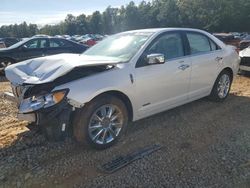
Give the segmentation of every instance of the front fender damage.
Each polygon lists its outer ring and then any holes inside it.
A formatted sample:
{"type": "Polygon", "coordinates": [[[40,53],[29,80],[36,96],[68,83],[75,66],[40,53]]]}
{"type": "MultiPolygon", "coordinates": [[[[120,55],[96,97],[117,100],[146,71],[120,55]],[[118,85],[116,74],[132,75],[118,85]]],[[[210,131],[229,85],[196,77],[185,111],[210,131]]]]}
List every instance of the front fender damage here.
{"type": "MultiPolygon", "coordinates": [[[[72,125],[74,114],[75,109],[81,108],[85,105],[72,99],[65,97],[62,101],[55,105],[47,108],[42,108],[33,112],[24,114],[18,114],[18,117],[22,120],[24,120],[35,123],[39,127],[40,127],[45,135],[49,140],[56,141],[63,140],[67,137],[72,136],[72,125]]],[[[19,108],[20,102],[25,99],[43,95],[52,92],[56,87],[69,82],[99,73],[105,71],[111,70],[115,66],[104,65],[106,66],[102,66],[84,67],[79,67],[74,69],[69,73],[58,78],[52,82],[42,84],[26,85],[12,85],[13,93],[16,99],[18,108],[19,108]]]]}
{"type": "Polygon", "coordinates": [[[72,132],[71,127],[72,113],[73,115],[74,109],[71,105],[67,104],[69,103],[65,100],[59,104],[53,107],[48,109],[44,109],[40,110],[36,113],[37,117],[37,125],[39,125],[44,133],[48,140],[55,141],[63,140],[67,137],[70,137],[72,132]]]}

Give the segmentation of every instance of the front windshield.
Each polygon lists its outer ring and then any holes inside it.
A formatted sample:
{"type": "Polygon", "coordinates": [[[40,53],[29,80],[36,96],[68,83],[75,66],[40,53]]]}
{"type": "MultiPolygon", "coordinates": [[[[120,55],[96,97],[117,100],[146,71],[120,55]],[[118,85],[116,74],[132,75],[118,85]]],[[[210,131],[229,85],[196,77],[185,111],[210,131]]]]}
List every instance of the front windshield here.
{"type": "Polygon", "coordinates": [[[123,33],[114,35],[107,38],[100,42],[83,53],[84,55],[95,56],[100,56],[113,57],[118,59],[123,62],[126,62],[130,60],[142,46],[148,39],[152,34],[153,33],[147,32],[135,32],[133,33],[123,33]]]}

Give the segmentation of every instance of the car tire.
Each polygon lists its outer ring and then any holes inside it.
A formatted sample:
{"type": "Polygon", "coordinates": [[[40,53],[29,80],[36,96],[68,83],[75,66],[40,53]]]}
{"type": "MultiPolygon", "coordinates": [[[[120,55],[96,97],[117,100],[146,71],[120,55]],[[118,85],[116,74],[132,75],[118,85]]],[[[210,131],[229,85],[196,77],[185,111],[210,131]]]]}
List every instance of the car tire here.
{"type": "Polygon", "coordinates": [[[229,71],[225,70],[223,70],[219,75],[216,80],[214,84],[213,88],[209,96],[209,99],[212,101],[219,102],[223,102],[228,96],[231,88],[232,80],[233,80],[232,76],[229,71]]]}
{"type": "Polygon", "coordinates": [[[83,108],[77,111],[73,121],[73,133],[76,140],[80,143],[86,146],[90,146],[96,149],[105,149],[111,146],[117,142],[124,133],[126,129],[128,121],[128,112],[126,107],[122,100],[112,95],[104,94],[94,99],[90,102],[86,104],[83,108]]]}
{"type": "Polygon", "coordinates": [[[8,66],[14,63],[15,63],[15,61],[11,59],[7,58],[2,58],[4,59],[0,59],[0,75],[5,75],[5,73],[4,69],[8,66]]]}

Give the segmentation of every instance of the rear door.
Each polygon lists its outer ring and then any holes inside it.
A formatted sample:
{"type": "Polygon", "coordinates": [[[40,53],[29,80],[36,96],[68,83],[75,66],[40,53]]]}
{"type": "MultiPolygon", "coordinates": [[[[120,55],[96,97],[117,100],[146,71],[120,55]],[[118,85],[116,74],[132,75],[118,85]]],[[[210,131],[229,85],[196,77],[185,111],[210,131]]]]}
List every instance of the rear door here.
{"type": "Polygon", "coordinates": [[[192,69],[190,85],[190,89],[189,98],[197,98],[209,95],[212,88],[215,80],[218,74],[219,68],[223,60],[223,52],[219,46],[207,36],[201,33],[197,32],[186,32],[186,35],[189,46],[190,52],[190,59],[192,63],[192,69]]]}
{"type": "Polygon", "coordinates": [[[49,46],[47,51],[47,55],[51,55],[63,53],[74,53],[74,49],[73,45],[69,42],[65,40],[61,39],[50,39],[49,42],[49,46]]]}

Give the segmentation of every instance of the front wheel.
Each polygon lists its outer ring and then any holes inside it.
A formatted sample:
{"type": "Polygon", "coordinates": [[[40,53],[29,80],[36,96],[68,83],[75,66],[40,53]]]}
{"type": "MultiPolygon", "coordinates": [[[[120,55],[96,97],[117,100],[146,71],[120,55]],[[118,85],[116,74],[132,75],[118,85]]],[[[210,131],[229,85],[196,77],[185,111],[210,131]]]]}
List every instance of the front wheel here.
{"type": "Polygon", "coordinates": [[[1,59],[0,62],[0,74],[3,75],[6,73],[4,71],[6,67],[14,63],[14,61],[10,59],[1,59]]]}
{"type": "Polygon", "coordinates": [[[218,102],[221,102],[225,100],[229,94],[232,82],[232,77],[229,71],[225,70],[220,73],[215,82],[211,93],[209,97],[210,100],[218,102]]]}
{"type": "Polygon", "coordinates": [[[74,120],[74,135],[77,141],[91,146],[97,149],[104,149],[109,147],[118,141],[124,132],[126,128],[128,121],[128,113],[126,107],[122,101],[118,98],[111,95],[103,95],[98,97],[89,103],[83,108],[79,111],[77,113],[74,120]]]}

